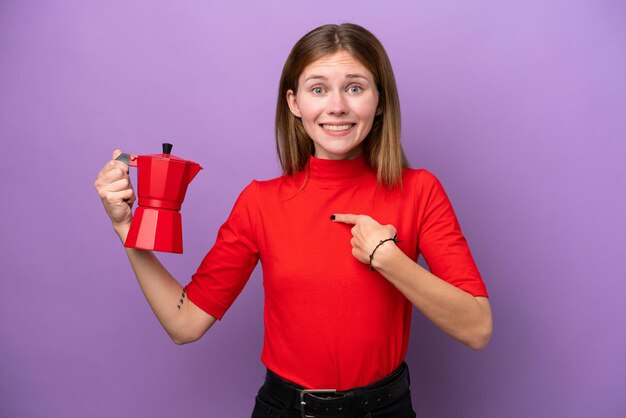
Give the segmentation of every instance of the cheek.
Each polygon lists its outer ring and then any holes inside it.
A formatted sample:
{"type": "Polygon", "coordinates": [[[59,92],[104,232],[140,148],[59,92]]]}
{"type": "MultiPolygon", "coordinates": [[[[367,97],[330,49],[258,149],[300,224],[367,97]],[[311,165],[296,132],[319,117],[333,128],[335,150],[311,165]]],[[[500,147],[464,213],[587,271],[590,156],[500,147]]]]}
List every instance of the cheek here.
{"type": "Polygon", "coordinates": [[[302,122],[306,124],[315,124],[317,119],[320,115],[320,111],[319,106],[316,106],[312,103],[303,102],[299,107],[301,115],[302,122]]]}
{"type": "Polygon", "coordinates": [[[317,125],[317,118],[318,114],[312,106],[310,102],[303,101],[299,103],[300,119],[303,127],[307,135],[311,138],[315,136],[315,129],[317,125]]]}
{"type": "Polygon", "coordinates": [[[361,100],[354,104],[353,110],[363,119],[373,119],[376,114],[377,109],[378,105],[378,98],[376,94],[367,98],[362,98],[365,100],[361,100]]]}
{"type": "Polygon", "coordinates": [[[359,117],[363,122],[372,123],[376,115],[376,110],[377,110],[376,106],[372,106],[371,104],[361,106],[358,110],[359,117]]]}

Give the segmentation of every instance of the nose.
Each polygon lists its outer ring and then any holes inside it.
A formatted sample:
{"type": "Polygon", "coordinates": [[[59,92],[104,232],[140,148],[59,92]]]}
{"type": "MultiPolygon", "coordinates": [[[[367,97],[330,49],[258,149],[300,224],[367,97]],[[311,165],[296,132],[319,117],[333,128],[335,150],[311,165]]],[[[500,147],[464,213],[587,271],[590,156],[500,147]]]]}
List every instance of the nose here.
{"type": "Polygon", "coordinates": [[[333,115],[342,115],[348,113],[348,105],[344,96],[341,91],[330,94],[327,109],[328,114],[333,115]]]}

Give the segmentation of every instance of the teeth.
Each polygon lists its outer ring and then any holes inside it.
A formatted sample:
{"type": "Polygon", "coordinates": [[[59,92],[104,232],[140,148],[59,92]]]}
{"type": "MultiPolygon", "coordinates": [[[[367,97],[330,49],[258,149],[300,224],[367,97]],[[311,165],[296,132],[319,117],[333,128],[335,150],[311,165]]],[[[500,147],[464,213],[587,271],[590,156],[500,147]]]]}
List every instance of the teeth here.
{"type": "Polygon", "coordinates": [[[324,124],[323,126],[322,124],[323,129],[331,131],[341,131],[350,129],[352,126],[352,124],[338,125],[330,125],[324,124]]]}

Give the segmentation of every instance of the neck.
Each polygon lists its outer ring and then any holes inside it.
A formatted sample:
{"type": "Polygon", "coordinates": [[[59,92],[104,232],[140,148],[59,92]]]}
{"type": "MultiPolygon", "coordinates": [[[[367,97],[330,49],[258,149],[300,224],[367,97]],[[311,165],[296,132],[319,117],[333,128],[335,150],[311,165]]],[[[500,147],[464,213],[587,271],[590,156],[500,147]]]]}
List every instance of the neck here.
{"type": "Polygon", "coordinates": [[[313,183],[331,186],[357,182],[363,179],[364,176],[370,176],[375,175],[374,171],[370,168],[364,156],[360,154],[351,159],[327,159],[311,156],[309,161],[308,170],[309,180],[313,183]]]}

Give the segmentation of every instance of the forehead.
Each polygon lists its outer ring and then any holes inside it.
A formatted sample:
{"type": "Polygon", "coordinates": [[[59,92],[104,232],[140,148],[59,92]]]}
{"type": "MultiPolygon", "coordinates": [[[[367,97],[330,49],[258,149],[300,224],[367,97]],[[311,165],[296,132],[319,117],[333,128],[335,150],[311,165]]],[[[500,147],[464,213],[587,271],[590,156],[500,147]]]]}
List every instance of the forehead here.
{"type": "Polygon", "coordinates": [[[368,78],[373,79],[372,75],[363,64],[352,56],[348,51],[339,51],[333,54],[323,56],[306,66],[299,78],[303,80],[313,75],[319,75],[324,76],[333,75],[344,76],[350,74],[357,74],[368,78]]]}

